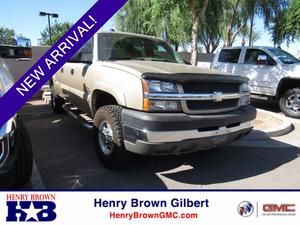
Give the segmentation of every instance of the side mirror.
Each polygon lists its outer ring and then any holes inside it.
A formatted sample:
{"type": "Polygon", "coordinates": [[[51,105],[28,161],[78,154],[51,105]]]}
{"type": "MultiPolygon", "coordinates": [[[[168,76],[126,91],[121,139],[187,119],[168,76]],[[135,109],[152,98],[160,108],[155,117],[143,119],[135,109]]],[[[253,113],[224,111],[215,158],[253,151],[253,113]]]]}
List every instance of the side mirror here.
{"type": "Polygon", "coordinates": [[[31,59],[32,57],[32,49],[29,47],[23,47],[11,46],[7,46],[3,45],[5,46],[0,46],[0,57],[4,58],[19,59],[31,59]]]}
{"type": "Polygon", "coordinates": [[[268,65],[268,56],[263,54],[262,55],[258,55],[257,60],[257,65],[268,65]]]}
{"type": "Polygon", "coordinates": [[[267,61],[268,58],[267,55],[258,55],[257,61],[267,61]]]}

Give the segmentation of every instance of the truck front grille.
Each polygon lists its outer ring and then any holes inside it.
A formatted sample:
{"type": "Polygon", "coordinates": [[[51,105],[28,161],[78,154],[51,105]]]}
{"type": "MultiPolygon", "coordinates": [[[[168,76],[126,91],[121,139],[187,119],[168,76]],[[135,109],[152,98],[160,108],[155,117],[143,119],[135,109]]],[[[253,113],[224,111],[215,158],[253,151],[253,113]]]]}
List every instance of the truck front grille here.
{"type": "MultiPolygon", "coordinates": [[[[224,99],[220,101],[208,100],[192,100],[182,101],[182,107],[184,112],[191,114],[203,114],[220,113],[237,109],[239,106],[239,98],[235,99],[224,99]]],[[[182,92],[186,94],[204,94],[221,93],[225,94],[236,93],[240,92],[240,83],[228,83],[206,82],[202,82],[200,83],[196,82],[193,83],[187,83],[182,85],[182,92]]]]}
{"type": "Polygon", "coordinates": [[[183,87],[184,93],[211,93],[215,92],[230,93],[239,93],[240,84],[222,83],[210,83],[204,82],[206,83],[202,83],[194,82],[196,83],[191,83],[183,84],[183,87]]]}
{"type": "Polygon", "coordinates": [[[227,100],[223,100],[222,102],[206,101],[188,101],[186,102],[188,109],[193,110],[220,110],[230,108],[234,108],[238,105],[239,101],[238,99],[231,99],[227,100]]]}

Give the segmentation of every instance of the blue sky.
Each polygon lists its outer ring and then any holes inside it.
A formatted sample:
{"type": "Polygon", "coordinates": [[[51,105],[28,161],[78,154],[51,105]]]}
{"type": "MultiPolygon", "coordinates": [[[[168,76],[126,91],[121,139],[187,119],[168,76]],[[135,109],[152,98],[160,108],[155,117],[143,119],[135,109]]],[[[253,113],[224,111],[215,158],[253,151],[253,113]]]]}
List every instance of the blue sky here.
{"type": "MultiPolygon", "coordinates": [[[[47,25],[47,18],[38,16],[40,11],[44,11],[52,13],[58,13],[59,15],[58,22],[75,22],[98,0],[6,0],[5,3],[1,3],[0,26],[10,27],[15,29],[17,33],[22,35],[31,39],[33,45],[37,45],[40,35],[40,31],[44,29],[47,25]]],[[[263,21],[257,17],[256,22],[256,29],[260,31],[263,34],[260,40],[255,43],[255,45],[262,45],[273,46],[268,31],[264,31],[263,21]]],[[[284,43],[282,46],[283,48],[294,54],[298,54],[300,57],[300,42],[292,43],[288,49],[284,43]]],[[[103,28],[104,31],[114,27],[114,19],[112,18],[103,28]]],[[[241,40],[237,38],[236,45],[240,45],[241,40]]]]}

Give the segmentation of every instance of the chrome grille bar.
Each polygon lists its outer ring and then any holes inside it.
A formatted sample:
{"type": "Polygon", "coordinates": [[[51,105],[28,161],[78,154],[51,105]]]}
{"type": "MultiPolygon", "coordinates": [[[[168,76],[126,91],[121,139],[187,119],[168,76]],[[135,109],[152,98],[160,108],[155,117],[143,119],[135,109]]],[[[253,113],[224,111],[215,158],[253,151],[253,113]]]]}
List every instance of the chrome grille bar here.
{"type": "Polygon", "coordinates": [[[149,93],[145,94],[145,97],[152,100],[206,100],[219,101],[233,99],[238,99],[244,96],[247,96],[251,94],[247,93],[231,93],[223,94],[225,93],[219,94],[219,92],[214,92],[216,93],[202,94],[198,94],[182,93],[178,94],[166,93],[149,93]]]}

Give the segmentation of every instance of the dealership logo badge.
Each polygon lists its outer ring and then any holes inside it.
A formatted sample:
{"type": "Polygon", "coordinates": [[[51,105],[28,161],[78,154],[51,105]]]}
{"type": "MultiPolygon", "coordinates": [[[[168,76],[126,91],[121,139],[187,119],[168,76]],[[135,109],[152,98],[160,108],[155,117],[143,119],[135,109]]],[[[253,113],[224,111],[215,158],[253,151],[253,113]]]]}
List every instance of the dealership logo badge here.
{"type": "Polygon", "coordinates": [[[243,216],[244,217],[248,217],[252,215],[254,211],[254,207],[250,202],[246,201],[242,202],[238,205],[238,211],[239,215],[243,216]]]}
{"type": "Polygon", "coordinates": [[[286,204],[288,203],[282,204],[277,204],[271,203],[273,204],[264,204],[262,208],[263,210],[263,215],[268,216],[276,215],[287,216],[292,216],[296,215],[296,204],[286,204]]]}
{"type": "Polygon", "coordinates": [[[54,202],[48,201],[19,201],[21,202],[13,201],[8,201],[7,203],[8,211],[8,215],[6,219],[7,222],[48,222],[53,221],[56,219],[56,215],[55,211],[56,205],[54,202]]]}
{"type": "Polygon", "coordinates": [[[7,194],[7,203],[6,201],[7,209],[7,214],[6,221],[9,222],[47,222],[54,221],[57,216],[55,211],[56,207],[55,200],[55,194],[7,194]]]}

